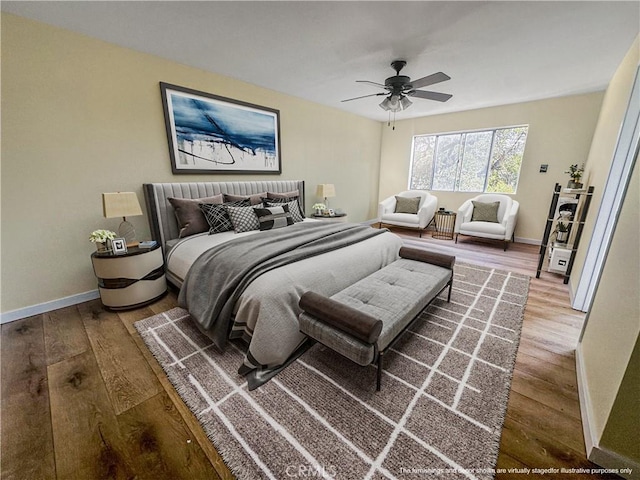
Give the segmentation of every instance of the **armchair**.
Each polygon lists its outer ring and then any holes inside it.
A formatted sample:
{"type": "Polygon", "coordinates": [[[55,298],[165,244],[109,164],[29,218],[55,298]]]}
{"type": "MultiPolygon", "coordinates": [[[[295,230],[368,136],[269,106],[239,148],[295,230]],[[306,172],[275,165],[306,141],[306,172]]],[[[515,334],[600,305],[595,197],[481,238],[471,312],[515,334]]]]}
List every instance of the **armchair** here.
{"type": "Polygon", "coordinates": [[[421,237],[423,232],[432,220],[437,208],[437,197],[423,190],[410,190],[401,192],[395,196],[390,196],[379,203],[377,220],[380,228],[385,224],[407,228],[418,229],[421,237]],[[396,197],[401,197],[409,199],[419,197],[420,199],[417,208],[417,212],[413,213],[396,212],[396,208],[397,202],[396,197]]]}
{"type": "Polygon", "coordinates": [[[458,210],[454,230],[456,237],[455,241],[458,242],[458,235],[466,235],[486,238],[500,240],[504,241],[504,250],[506,251],[509,241],[514,241],[514,232],[517,220],[519,207],[519,203],[507,195],[499,194],[482,194],[464,202],[458,210]],[[478,202],[487,204],[497,202],[499,203],[496,216],[497,221],[482,219],[483,220],[474,219],[474,206],[472,202],[478,202]]]}

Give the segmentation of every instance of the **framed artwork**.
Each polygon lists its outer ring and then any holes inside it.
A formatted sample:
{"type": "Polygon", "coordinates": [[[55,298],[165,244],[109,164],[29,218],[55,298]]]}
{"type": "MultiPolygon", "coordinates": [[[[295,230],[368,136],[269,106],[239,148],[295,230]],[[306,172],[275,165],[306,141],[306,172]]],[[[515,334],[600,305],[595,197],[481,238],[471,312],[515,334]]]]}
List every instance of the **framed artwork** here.
{"type": "Polygon", "coordinates": [[[279,111],[162,82],[160,84],[172,170],[173,174],[208,173],[281,174],[279,111]]]}
{"type": "Polygon", "coordinates": [[[127,249],[126,240],[123,238],[115,238],[111,240],[112,246],[112,250],[114,255],[124,254],[127,253],[127,249]]]}

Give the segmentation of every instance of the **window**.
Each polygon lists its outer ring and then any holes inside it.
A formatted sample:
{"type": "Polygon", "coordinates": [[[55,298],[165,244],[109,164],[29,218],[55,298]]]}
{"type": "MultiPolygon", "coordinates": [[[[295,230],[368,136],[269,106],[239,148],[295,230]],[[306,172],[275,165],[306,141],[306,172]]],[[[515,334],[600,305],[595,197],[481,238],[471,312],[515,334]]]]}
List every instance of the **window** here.
{"type": "Polygon", "coordinates": [[[417,189],[464,192],[516,193],[517,185],[529,126],[519,126],[497,129],[446,134],[414,136],[409,184],[409,189],[417,189]]]}

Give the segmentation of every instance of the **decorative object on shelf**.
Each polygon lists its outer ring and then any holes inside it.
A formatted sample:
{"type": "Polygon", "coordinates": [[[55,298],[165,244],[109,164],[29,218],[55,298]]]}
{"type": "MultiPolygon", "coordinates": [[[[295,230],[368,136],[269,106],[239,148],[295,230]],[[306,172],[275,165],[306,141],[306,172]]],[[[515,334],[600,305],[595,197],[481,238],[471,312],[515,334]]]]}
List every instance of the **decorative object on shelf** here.
{"type": "Polygon", "coordinates": [[[96,245],[96,249],[98,253],[106,253],[111,251],[110,244],[111,240],[116,239],[116,233],[109,230],[100,229],[92,232],[89,238],[90,241],[96,245]]]}
{"type": "Polygon", "coordinates": [[[569,232],[569,224],[564,222],[561,220],[557,222],[556,229],[555,228],[556,240],[559,243],[566,244],[568,240],[569,232]]]}
{"type": "Polygon", "coordinates": [[[321,203],[317,203],[313,205],[312,208],[315,212],[315,215],[322,215],[323,213],[326,209],[327,208],[325,204],[321,203]]]}
{"type": "Polygon", "coordinates": [[[580,166],[579,168],[577,164],[573,164],[569,166],[569,170],[565,172],[572,178],[568,183],[567,187],[571,189],[580,189],[584,186],[580,181],[583,175],[584,171],[584,165],[580,166]]]}
{"type": "Polygon", "coordinates": [[[207,173],[278,174],[282,173],[280,157],[280,133],[279,110],[269,108],[161,82],[160,83],[171,162],[172,172],[176,174],[185,173],[207,173]]]}
{"type": "Polygon", "coordinates": [[[335,186],[332,184],[319,184],[317,188],[317,196],[324,198],[325,209],[324,210],[328,209],[328,203],[327,199],[336,196],[335,186]]]}
{"type": "Polygon", "coordinates": [[[124,238],[127,244],[131,246],[135,245],[135,230],[132,224],[126,220],[126,216],[138,216],[143,214],[135,192],[118,192],[116,193],[102,193],[103,203],[103,213],[105,218],[122,217],[123,220],[119,227],[118,233],[120,237],[124,238]]]}

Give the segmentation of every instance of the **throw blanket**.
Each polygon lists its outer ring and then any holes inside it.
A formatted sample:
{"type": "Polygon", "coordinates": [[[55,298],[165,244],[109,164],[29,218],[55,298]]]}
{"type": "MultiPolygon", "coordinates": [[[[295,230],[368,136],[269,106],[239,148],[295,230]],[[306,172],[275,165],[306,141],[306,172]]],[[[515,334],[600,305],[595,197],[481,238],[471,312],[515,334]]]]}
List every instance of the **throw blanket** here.
{"type": "Polygon", "coordinates": [[[212,248],[201,255],[190,268],[179,295],[179,304],[188,309],[192,316],[218,347],[222,349],[226,344],[232,324],[232,313],[236,302],[246,287],[259,276],[271,270],[297,261],[351,245],[380,234],[384,231],[357,224],[319,223],[309,224],[297,224],[287,227],[240,238],[212,248]]]}

